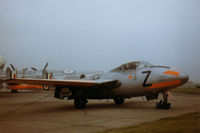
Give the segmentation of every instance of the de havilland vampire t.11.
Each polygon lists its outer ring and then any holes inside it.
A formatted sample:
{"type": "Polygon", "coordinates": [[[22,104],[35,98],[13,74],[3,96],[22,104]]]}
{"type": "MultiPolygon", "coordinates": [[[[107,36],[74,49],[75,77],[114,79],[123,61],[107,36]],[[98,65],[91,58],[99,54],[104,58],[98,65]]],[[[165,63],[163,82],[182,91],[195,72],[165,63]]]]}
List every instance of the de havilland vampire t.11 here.
{"type": "Polygon", "coordinates": [[[4,82],[10,85],[25,84],[33,84],[38,85],[53,86],[57,89],[55,89],[54,97],[59,99],[63,99],[67,97],[69,100],[74,98],[74,104],[75,108],[85,108],[88,99],[114,99],[115,104],[119,105],[123,103],[125,98],[128,98],[140,96],[146,96],[147,100],[157,99],[160,92],[163,94],[163,98],[160,102],[156,104],[157,109],[158,108],[170,109],[171,105],[168,101],[168,92],[169,90],[184,84],[188,81],[188,75],[181,71],[175,68],[164,66],[156,66],[144,61],[134,61],[122,65],[106,73],[96,74],[77,80],[70,80],[48,79],[42,79],[20,78],[12,78],[12,73],[8,74],[11,76],[6,78],[4,82]]]}

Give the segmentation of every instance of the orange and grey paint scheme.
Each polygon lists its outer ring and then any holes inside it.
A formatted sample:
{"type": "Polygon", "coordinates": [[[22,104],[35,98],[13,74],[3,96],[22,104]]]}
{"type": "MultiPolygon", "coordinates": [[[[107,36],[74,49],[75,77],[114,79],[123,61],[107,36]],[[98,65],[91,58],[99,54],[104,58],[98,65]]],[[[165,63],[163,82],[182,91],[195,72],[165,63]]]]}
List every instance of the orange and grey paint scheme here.
{"type": "MultiPolygon", "coordinates": [[[[115,104],[118,105],[123,104],[125,98],[128,98],[140,96],[146,96],[147,100],[157,99],[159,94],[163,94],[163,98],[156,105],[157,108],[168,109],[172,106],[168,101],[168,91],[187,82],[189,78],[187,74],[177,69],[171,67],[161,66],[156,66],[144,61],[133,61],[121,65],[107,73],[103,73],[91,75],[87,77],[87,76],[81,79],[74,80],[46,79],[36,79],[18,78],[8,79],[3,81],[10,85],[17,84],[27,84],[49,86],[54,86],[55,88],[54,97],[60,99],[68,98],[69,100],[74,98],[74,104],[75,108],[85,108],[88,99],[114,99],[115,104]]],[[[19,88],[22,86],[14,86],[19,88]]],[[[30,86],[33,87],[40,87],[38,86],[30,86]]]]}
{"type": "Polygon", "coordinates": [[[17,85],[9,85],[9,88],[12,90],[42,90],[43,88],[43,86],[39,85],[30,85],[24,84],[21,84],[17,85]]]}
{"type": "Polygon", "coordinates": [[[179,76],[180,74],[181,73],[176,71],[170,70],[168,70],[162,73],[175,76],[179,76]]]}
{"type": "MultiPolygon", "coordinates": [[[[173,86],[171,87],[175,86],[176,88],[176,86],[181,84],[181,80],[180,79],[177,79],[173,80],[164,82],[154,83],[149,87],[147,88],[150,89],[161,88],[168,87],[173,86]]],[[[179,72],[172,70],[168,70],[164,72],[163,73],[163,74],[172,75],[172,76],[176,76],[176,77],[180,75],[180,72],[179,72]]]]}

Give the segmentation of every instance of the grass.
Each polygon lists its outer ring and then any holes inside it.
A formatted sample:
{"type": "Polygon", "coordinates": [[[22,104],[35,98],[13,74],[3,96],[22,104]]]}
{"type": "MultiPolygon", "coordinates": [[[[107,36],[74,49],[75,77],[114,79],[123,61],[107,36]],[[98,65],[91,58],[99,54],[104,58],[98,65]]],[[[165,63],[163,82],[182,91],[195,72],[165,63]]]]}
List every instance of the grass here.
{"type": "Polygon", "coordinates": [[[171,92],[181,93],[194,94],[200,94],[200,88],[174,88],[176,89],[172,89],[171,92]]]}
{"type": "Polygon", "coordinates": [[[130,127],[113,129],[98,133],[200,133],[200,112],[196,113],[194,113],[183,115],[177,117],[167,118],[162,119],[152,122],[140,124],[139,125],[130,127]]]}

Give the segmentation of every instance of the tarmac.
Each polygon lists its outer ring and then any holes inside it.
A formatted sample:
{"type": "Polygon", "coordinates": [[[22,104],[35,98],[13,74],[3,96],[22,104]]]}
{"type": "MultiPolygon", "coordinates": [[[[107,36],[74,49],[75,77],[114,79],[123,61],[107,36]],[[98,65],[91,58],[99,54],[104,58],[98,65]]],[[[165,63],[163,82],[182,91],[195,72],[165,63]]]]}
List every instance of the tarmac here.
{"type": "Polygon", "coordinates": [[[157,109],[155,107],[155,103],[159,100],[147,101],[142,97],[127,99],[123,105],[115,105],[113,100],[88,100],[87,108],[78,110],[74,108],[73,101],[61,100],[53,98],[53,92],[28,91],[15,93],[5,91],[0,93],[0,131],[7,133],[34,133],[38,132],[47,133],[61,133],[65,132],[76,133],[90,133],[107,130],[108,129],[124,127],[135,125],[146,122],[148,122],[163,118],[177,116],[182,114],[196,112],[200,112],[200,95],[182,94],[176,93],[172,93],[173,99],[169,101],[172,103],[172,109],[167,110],[157,109]]]}

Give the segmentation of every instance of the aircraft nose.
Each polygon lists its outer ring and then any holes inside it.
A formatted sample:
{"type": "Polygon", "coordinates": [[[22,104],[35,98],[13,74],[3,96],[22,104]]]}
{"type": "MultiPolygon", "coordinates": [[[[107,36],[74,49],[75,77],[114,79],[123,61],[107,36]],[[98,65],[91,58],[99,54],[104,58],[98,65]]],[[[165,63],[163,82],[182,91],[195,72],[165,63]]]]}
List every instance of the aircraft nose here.
{"type": "Polygon", "coordinates": [[[174,80],[179,80],[179,85],[183,85],[184,84],[189,80],[189,76],[185,73],[179,70],[180,69],[173,68],[172,68],[168,69],[168,70],[164,72],[164,74],[169,75],[170,75],[170,79],[174,78],[174,80]]]}
{"type": "Polygon", "coordinates": [[[182,72],[179,77],[182,85],[183,84],[184,84],[189,80],[189,76],[185,73],[182,72]]]}

